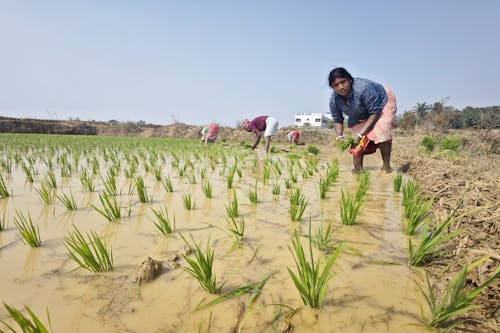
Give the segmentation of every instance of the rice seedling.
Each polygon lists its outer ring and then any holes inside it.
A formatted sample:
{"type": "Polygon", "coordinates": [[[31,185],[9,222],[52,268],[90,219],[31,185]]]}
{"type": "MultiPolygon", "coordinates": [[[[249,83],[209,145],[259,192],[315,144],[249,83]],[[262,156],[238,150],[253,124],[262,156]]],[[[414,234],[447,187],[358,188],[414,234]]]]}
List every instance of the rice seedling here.
{"type": "Polygon", "coordinates": [[[200,177],[203,181],[204,180],[206,179],[206,172],[207,172],[205,167],[202,168],[201,167],[199,171],[200,177]]]}
{"type": "Polygon", "coordinates": [[[71,211],[79,209],[78,208],[78,207],[71,191],[69,195],[68,195],[63,192],[63,194],[59,196],[57,193],[56,196],[67,209],[71,211]]]}
{"type": "Polygon", "coordinates": [[[493,281],[500,275],[500,267],[497,268],[494,273],[479,286],[471,288],[467,288],[467,275],[472,269],[488,258],[486,257],[477,260],[468,265],[456,274],[447,287],[445,292],[439,300],[434,288],[430,282],[426,273],[426,284],[427,292],[417,285],[424,296],[431,315],[427,318],[422,314],[424,322],[428,326],[438,328],[445,328],[442,332],[446,332],[462,324],[466,320],[454,320],[454,318],[463,314],[477,307],[472,304],[475,298],[493,281]]]}
{"type": "Polygon", "coordinates": [[[288,174],[289,172],[289,180],[291,180],[291,182],[296,183],[297,183],[298,179],[296,174],[293,169],[294,168],[290,168],[288,174]]]}
{"type": "Polygon", "coordinates": [[[236,173],[237,173],[239,178],[242,178],[242,172],[241,168],[237,167],[239,168],[236,168],[236,173]]]}
{"type": "Polygon", "coordinates": [[[165,235],[170,234],[175,230],[175,215],[173,219],[173,224],[168,216],[168,212],[166,207],[162,207],[158,210],[155,210],[155,209],[151,207],[151,209],[155,216],[156,217],[156,221],[152,220],[155,226],[161,234],[165,235]]]}
{"type": "Polygon", "coordinates": [[[93,175],[95,175],[99,174],[100,166],[100,164],[98,159],[95,155],[91,157],[90,164],[91,166],[93,175]]]}
{"type": "Polygon", "coordinates": [[[226,177],[226,184],[228,189],[231,189],[232,187],[234,176],[236,169],[237,168],[233,167],[231,168],[230,168],[227,176],[226,177]]]}
{"type": "Polygon", "coordinates": [[[6,213],[5,211],[1,217],[0,215],[0,232],[6,230],[8,225],[8,219],[6,217],[6,213]]]}
{"type": "Polygon", "coordinates": [[[194,174],[189,174],[188,176],[188,180],[189,184],[195,184],[197,183],[196,178],[194,174]]]}
{"type": "Polygon", "coordinates": [[[235,189],[233,192],[233,198],[230,202],[230,203],[225,206],[227,215],[229,217],[238,217],[239,215],[239,209],[237,197],[235,189]]]}
{"type": "MultiPolygon", "coordinates": [[[[12,307],[8,305],[4,302],[3,304],[9,315],[17,324],[19,326],[23,333],[51,333],[52,329],[50,321],[50,316],[47,309],[47,314],[50,330],[44,325],[41,321],[28,306],[24,307],[29,316],[24,315],[21,311],[12,307]]],[[[8,328],[11,332],[15,333],[16,331],[12,326],[8,324],[3,320],[0,319],[0,322],[8,328]]],[[[5,331],[0,330],[1,333],[5,331]]]]}
{"type": "Polygon", "coordinates": [[[183,203],[186,210],[194,210],[195,208],[195,202],[193,198],[191,193],[187,193],[182,195],[183,203]]]}
{"type": "Polygon", "coordinates": [[[79,266],[92,272],[96,272],[109,271],[113,270],[113,260],[112,249],[107,247],[105,243],[103,243],[95,231],[91,231],[85,236],[74,226],[74,231],[64,238],[65,245],[69,253],[70,258],[74,260],[79,266]]]}
{"type": "MultiPolygon", "coordinates": [[[[0,163],[2,167],[3,171],[10,174],[12,171],[12,161],[7,157],[0,160],[0,163]]],[[[19,158],[21,157],[18,154],[19,158]]]]}
{"type": "Polygon", "coordinates": [[[193,276],[199,283],[203,289],[212,294],[216,294],[220,292],[225,282],[219,285],[218,284],[213,268],[214,254],[214,250],[210,248],[209,244],[210,242],[210,238],[208,239],[205,254],[201,249],[198,243],[197,243],[192,239],[194,247],[190,245],[186,239],[181,235],[187,245],[194,249],[195,258],[192,259],[184,255],[183,256],[189,266],[182,266],[183,270],[193,276]]]}
{"type": "Polygon", "coordinates": [[[287,178],[284,179],[285,184],[285,188],[288,189],[290,189],[292,185],[291,180],[287,178]]]}
{"type": "Polygon", "coordinates": [[[295,188],[297,189],[292,190],[289,197],[290,207],[290,216],[292,221],[300,221],[305,210],[308,204],[308,201],[307,201],[302,193],[300,188],[295,188]]]}
{"type": "Polygon", "coordinates": [[[410,180],[406,182],[405,183],[402,188],[403,197],[402,198],[402,204],[403,206],[407,206],[409,200],[417,195],[419,188],[418,184],[415,182],[410,180]]]}
{"type": "Polygon", "coordinates": [[[447,217],[443,222],[437,222],[432,228],[427,222],[424,226],[420,234],[418,246],[415,249],[410,238],[409,241],[409,264],[413,266],[417,266],[421,265],[444,252],[444,249],[440,246],[448,240],[458,235],[464,231],[464,229],[459,229],[447,234],[444,233],[452,223],[473,211],[466,212],[460,215],[456,216],[456,212],[462,204],[463,197],[459,203],[447,217]]]}
{"type": "Polygon", "coordinates": [[[212,190],[212,186],[210,182],[209,181],[205,181],[202,185],[202,191],[204,194],[206,198],[212,198],[213,195],[212,190]]]}
{"type": "Polygon", "coordinates": [[[276,182],[272,184],[272,194],[275,195],[280,195],[281,191],[281,187],[279,183],[277,182],[276,182]]]}
{"type": "Polygon", "coordinates": [[[308,144],[307,149],[308,152],[313,154],[316,155],[318,154],[320,150],[317,146],[313,145],[309,145],[308,144]]]}
{"type": "Polygon", "coordinates": [[[359,180],[358,187],[357,191],[355,195],[357,201],[361,201],[364,197],[365,196],[371,182],[371,178],[369,173],[365,172],[360,172],[358,180],[359,180]]]}
{"type": "Polygon", "coordinates": [[[0,198],[6,198],[10,196],[10,194],[6,186],[3,176],[0,173],[0,198]]]}
{"type": "Polygon", "coordinates": [[[121,206],[119,205],[115,196],[112,196],[105,192],[99,195],[99,199],[103,208],[99,208],[92,204],[91,205],[94,209],[102,215],[110,222],[114,221],[122,217],[121,210],[121,206]]]}
{"type": "Polygon", "coordinates": [[[246,190],[245,193],[249,199],[251,203],[257,204],[259,200],[258,198],[257,183],[255,183],[255,185],[253,189],[250,189],[252,188],[246,190]]]}
{"type": "Polygon", "coordinates": [[[80,181],[85,191],[90,192],[94,192],[95,190],[95,186],[92,177],[85,168],[81,172],[80,177],[80,181]]]}
{"type": "Polygon", "coordinates": [[[433,199],[426,200],[419,195],[417,195],[409,200],[407,206],[405,206],[405,215],[407,222],[403,229],[404,233],[407,235],[413,235],[421,226],[428,214],[428,212],[433,203],[433,199]]]}
{"type": "Polygon", "coordinates": [[[36,188],[35,191],[42,202],[43,202],[47,205],[51,204],[53,200],[52,194],[52,190],[50,186],[46,181],[42,181],[40,188],[36,188]]]}
{"type": "Polygon", "coordinates": [[[314,259],[312,248],[311,233],[311,225],[309,225],[309,260],[305,257],[304,249],[300,241],[299,235],[296,231],[292,240],[293,250],[289,245],[289,249],[295,262],[297,273],[296,275],[288,266],[287,269],[299,293],[304,304],[314,308],[319,308],[322,304],[327,291],[328,282],[331,278],[330,271],[343,246],[342,242],[326,260],[322,271],[320,268],[319,261],[314,259]]]}
{"type": "Polygon", "coordinates": [[[147,203],[151,201],[151,199],[147,193],[147,189],[145,185],[144,180],[142,176],[137,176],[139,177],[135,177],[135,185],[139,200],[142,203],[147,203]]]}
{"type": "Polygon", "coordinates": [[[167,176],[163,179],[162,184],[167,192],[173,192],[173,184],[171,180],[170,176],[167,176]]]}
{"type": "MultiPolygon", "coordinates": [[[[314,240],[313,240],[315,244],[320,251],[325,252],[331,249],[331,244],[333,232],[332,222],[330,221],[327,226],[325,230],[323,227],[323,223],[320,223],[318,227],[316,229],[314,240]]],[[[311,223],[311,219],[310,222],[308,223],[311,223]]]]}
{"type": "Polygon", "coordinates": [[[319,184],[319,192],[321,200],[326,198],[326,195],[329,190],[331,186],[331,183],[328,178],[320,177],[319,184]]]}
{"type": "Polygon", "coordinates": [[[344,191],[342,188],[341,193],[341,201],[340,210],[341,220],[343,225],[353,225],[360,210],[362,206],[362,201],[357,199],[357,195],[351,195],[348,191],[344,191]]]}
{"type": "Polygon", "coordinates": [[[270,172],[271,170],[268,166],[264,165],[266,166],[263,166],[263,184],[267,184],[269,180],[270,176],[270,172]]]}
{"type": "Polygon", "coordinates": [[[55,189],[57,188],[57,182],[55,177],[55,173],[51,170],[49,172],[48,170],[45,180],[46,184],[49,185],[50,188],[55,189]]]}
{"type": "Polygon", "coordinates": [[[159,166],[155,165],[153,168],[153,175],[156,181],[161,181],[162,179],[162,168],[159,166]]]}
{"type": "Polygon", "coordinates": [[[234,219],[236,218],[232,216],[228,217],[230,218],[226,217],[227,227],[228,225],[228,230],[230,233],[235,239],[234,246],[237,247],[241,246],[243,240],[245,227],[245,222],[243,218],[240,218],[238,222],[234,219]]]}
{"type": "Polygon", "coordinates": [[[21,211],[16,211],[16,216],[14,216],[14,223],[21,235],[24,242],[33,248],[39,247],[41,243],[39,228],[37,225],[36,229],[31,218],[29,211],[27,218],[21,211]]]}
{"type": "Polygon", "coordinates": [[[26,176],[26,180],[31,183],[35,182],[34,181],[34,177],[33,166],[32,166],[28,164],[23,161],[22,165],[22,169],[26,176]]]}
{"type": "Polygon", "coordinates": [[[118,192],[117,189],[116,180],[115,176],[111,170],[112,169],[108,169],[105,180],[101,175],[101,180],[103,181],[104,189],[104,193],[105,193],[110,196],[117,196],[118,192]]]}
{"type": "Polygon", "coordinates": [[[395,192],[400,192],[401,190],[403,176],[402,173],[398,172],[394,177],[393,182],[393,188],[395,192]]]}

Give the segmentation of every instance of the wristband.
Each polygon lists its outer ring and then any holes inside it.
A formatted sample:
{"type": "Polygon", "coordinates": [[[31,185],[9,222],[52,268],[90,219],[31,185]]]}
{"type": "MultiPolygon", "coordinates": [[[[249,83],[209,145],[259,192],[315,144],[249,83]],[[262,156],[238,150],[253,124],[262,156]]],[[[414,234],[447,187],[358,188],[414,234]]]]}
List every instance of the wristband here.
{"type": "Polygon", "coordinates": [[[361,138],[364,136],[362,135],[358,132],[358,133],[355,134],[360,138],[361,138]]]}
{"type": "Polygon", "coordinates": [[[340,135],[336,137],[337,142],[340,138],[344,138],[344,136],[343,135],[340,135]]]}

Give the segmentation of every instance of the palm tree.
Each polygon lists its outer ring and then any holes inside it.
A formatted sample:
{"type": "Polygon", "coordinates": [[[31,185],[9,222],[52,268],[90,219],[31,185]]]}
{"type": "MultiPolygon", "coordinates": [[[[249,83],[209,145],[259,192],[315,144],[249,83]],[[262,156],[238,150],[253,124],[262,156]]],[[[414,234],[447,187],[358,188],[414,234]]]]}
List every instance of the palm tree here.
{"type": "Polygon", "coordinates": [[[432,107],[425,102],[421,103],[417,103],[415,107],[414,108],[414,112],[416,113],[417,117],[417,122],[420,123],[423,121],[426,116],[427,113],[432,107]]]}

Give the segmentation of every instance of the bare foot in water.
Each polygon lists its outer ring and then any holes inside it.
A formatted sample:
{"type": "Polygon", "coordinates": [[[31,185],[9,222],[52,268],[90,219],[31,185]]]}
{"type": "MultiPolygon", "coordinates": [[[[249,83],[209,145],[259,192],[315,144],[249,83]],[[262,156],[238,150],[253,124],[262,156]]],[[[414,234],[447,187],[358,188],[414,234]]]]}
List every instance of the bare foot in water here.
{"type": "Polygon", "coordinates": [[[386,167],[384,166],[379,170],[384,171],[386,172],[384,173],[390,173],[394,170],[390,167],[386,167]]]}

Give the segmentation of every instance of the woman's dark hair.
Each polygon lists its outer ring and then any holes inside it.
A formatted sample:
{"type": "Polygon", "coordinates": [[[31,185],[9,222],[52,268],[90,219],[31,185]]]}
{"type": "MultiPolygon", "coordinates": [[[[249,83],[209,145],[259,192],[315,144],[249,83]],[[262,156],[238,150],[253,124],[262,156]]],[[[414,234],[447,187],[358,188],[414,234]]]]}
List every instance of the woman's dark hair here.
{"type": "Polygon", "coordinates": [[[338,68],[334,68],[329,74],[328,81],[330,88],[334,82],[337,78],[348,78],[351,83],[352,83],[354,79],[353,78],[349,72],[345,69],[341,67],[336,67],[338,68]]]}

